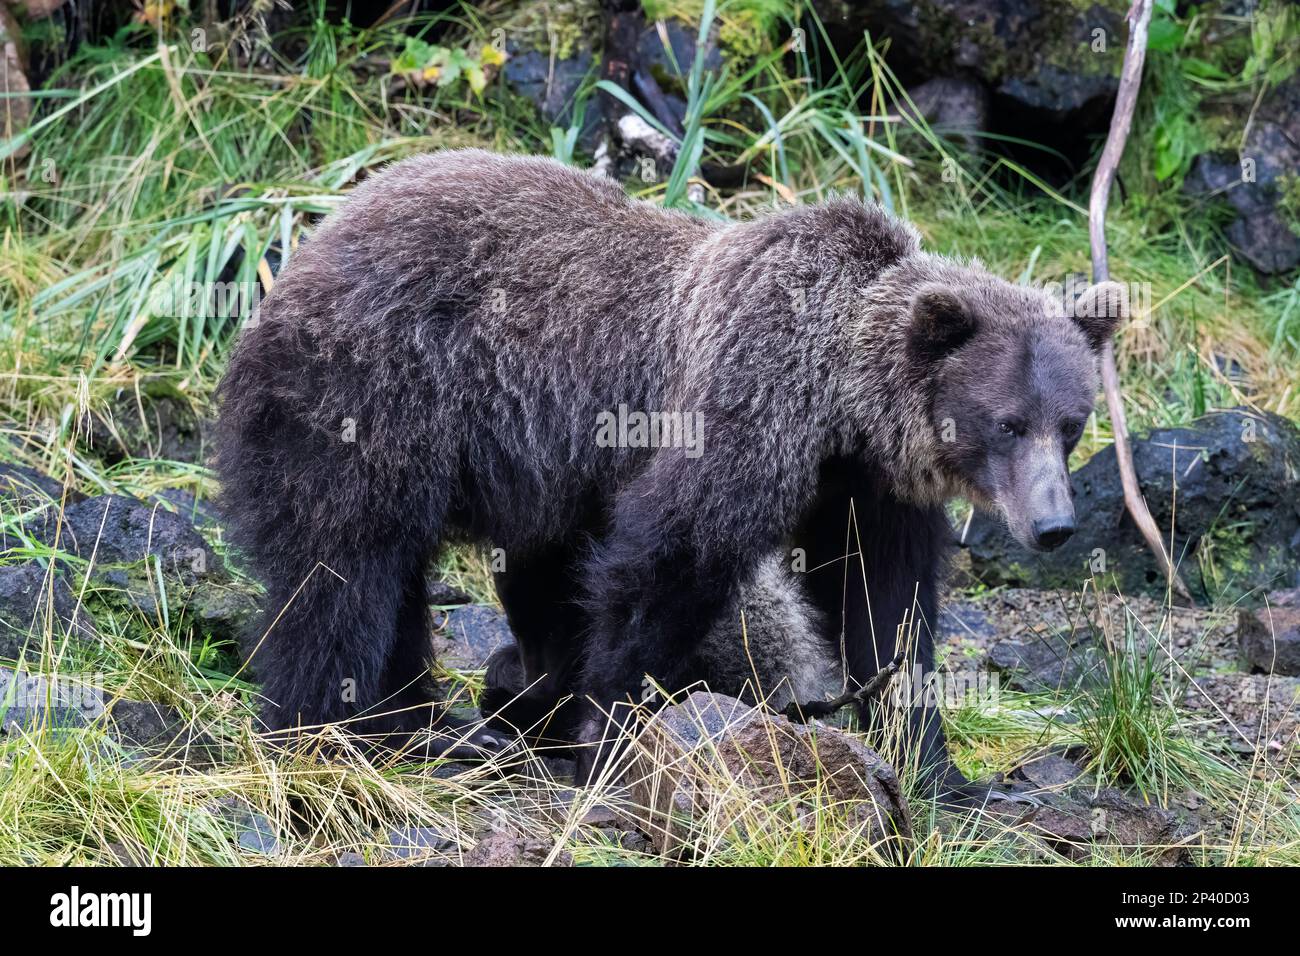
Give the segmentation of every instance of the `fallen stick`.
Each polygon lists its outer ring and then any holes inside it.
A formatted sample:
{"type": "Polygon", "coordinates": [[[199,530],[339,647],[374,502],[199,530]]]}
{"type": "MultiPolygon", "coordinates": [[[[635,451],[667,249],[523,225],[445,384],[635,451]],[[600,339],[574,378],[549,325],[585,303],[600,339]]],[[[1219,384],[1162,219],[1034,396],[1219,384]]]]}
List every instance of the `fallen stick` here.
{"type": "Polygon", "coordinates": [[[901,651],[896,657],[857,690],[848,692],[830,701],[814,701],[801,704],[796,701],[789,702],[782,713],[792,721],[803,723],[812,718],[824,718],[851,704],[861,705],[883,693],[904,662],[904,655],[901,651]]]}
{"type": "MultiPolygon", "coordinates": [[[[1153,0],[1136,0],[1127,15],[1130,28],[1115,105],[1107,137],[1091,186],[1089,209],[1089,234],[1094,284],[1109,280],[1108,256],[1105,235],[1105,214],[1112,183],[1126,144],[1140,87],[1153,0]]],[[[1137,480],[1124,412],[1113,343],[1108,341],[1100,358],[1103,388],[1112,423],[1116,453],[1126,508],[1165,574],[1167,583],[1189,603],[1194,603],[1190,592],[1178,573],[1164,547],[1159,529],[1144,500],[1137,480]]]]}

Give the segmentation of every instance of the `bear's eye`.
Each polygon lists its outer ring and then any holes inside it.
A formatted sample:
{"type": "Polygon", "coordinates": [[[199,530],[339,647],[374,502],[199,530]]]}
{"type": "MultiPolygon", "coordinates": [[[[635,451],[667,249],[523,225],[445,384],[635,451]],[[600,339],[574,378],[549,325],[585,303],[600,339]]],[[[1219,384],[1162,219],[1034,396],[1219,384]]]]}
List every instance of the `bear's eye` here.
{"type": "Polygon", "coordinates": [[[1013,436],[1017,436],[1021,434],[1021,430],[1015,422],[1008,420],[1000,420],[997,424],[998,431],[1004,435],[1013,436]]]}
{"type": "Polygon", "coordinates": [[[1063,437],[1072,442],[1081,436],[1084,426],[1084,421],[1074,420],[1065,422],[1061,427],[1063,437]]]}

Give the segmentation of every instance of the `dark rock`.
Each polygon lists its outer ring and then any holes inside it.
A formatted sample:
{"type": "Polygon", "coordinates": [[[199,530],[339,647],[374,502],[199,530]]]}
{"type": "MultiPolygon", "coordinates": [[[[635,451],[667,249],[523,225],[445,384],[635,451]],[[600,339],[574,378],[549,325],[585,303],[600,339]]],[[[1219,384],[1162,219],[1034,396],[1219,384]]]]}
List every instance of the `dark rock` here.
{"type": "Polygon", "coordinates": [[[1268,603],[1275,607],[1296,608],[1300,608],[1300,587],[1296,587],[1272,592],[1268,595],[1268,603]]]}
{"type": "Polygon", "coordinates": [[[57,646],[68,633],[82,641],[96,641],[98,637],[94,622],[86,612],[78,607],[76,597],[59,574],[54,574],[51,582],[50,572],[34,561],[25,564],[0,567],[0,658],[17,660],[26,648],[31,659],[39,658],[46,631],[47,614],[52,613],[53,630],[50,635],[57,646]]]}
{"type": "Polygon", "coordinates": [[[219,758],[219,748],[212,738],[198,727],[184,719],[176,709],[170,706],[150,701],[117,700],[111,704],[108,715],[108,732],[113,739],[124,746],[141,749],[153,756],[184,757],[188,764],[209,763],[219,758]]]}
{"type": "Polygon", "coordinates": [[[1154,865],[1172,866],[1186,862],[1188,839],[1193,835],[1184,831],[1171,811],[1132,800],[1119,790],[1105,789],[1095,792],[1086,787],[1073,787],[1067,793],[1037,792],[1041,806],[1026,806],[1002,802],[991,804],[987,810],[992,814],[1015,818],[1015,825],[1027,828],[1038,836],[1054,851],[1070,859],[1086,859],[1091,845],[1106,844],[1123,848],[1130,852],[1142,852],[1154,865]]]}
{"type": "MultiPolygon", "coordinates": [[[[1166,541],[1176,511],[1173,551],[1185,581],[1200,600],[1237,599],[1259,589],[1294,586],[1300,578],[1300,433],[1292,423],[1275,415],[1251,413],[1239,409],[1207,415],[1186,427],[1158,429],[1133,441],[1134,464],[1146,501],[1166,541]]],[[[1124,594],[1162,593],[1166,584],[1154,558],[1126,512],[1113,447],[1100,451],[1072,476],[1078,529],[1068,542],[1050,554],[1032,555],[1014,542],[999,519],[977,513],[966,536],[973,573],[985,583],[1044,588],[1075,587],[1094,574],[1104,585],[1116,585],[1124,594]]]]}
{"type": "Polygon", "coordinates": [[[171,488],[160,491],[157,497],[163,501],[180,516],[196,526],[215,525],[220,524],[221,518],[214,506],[209,502],[197,500],[191,492],[181,489],[171,488]]]}
{"type": "Polygon", "coordinates": [[[268,856],[280,854],[281,847],[274,826],[266,816],[256,811],[247,810],[238,815],[236,822],[237,843],[243,849],[250,852],[268,856]]]}
{"type": "MultiPolygon", "coordinates": [[[[56,513],[63,495],[62,483],[33,469],[18,465],[0,462],[0,503],[6,516],[39,511],[51,515],[56,513]]],[[[0,529],[0,552],[23,546],[28,542],[10,526],[0,529]]],[[[85,496],[70,489],[67,496],[68,503],[78,501],[85,496]]]]}
{"type": "Polygon", "coordinates": [[[124,565],[157,558],[165,571],[173,572],[189,582],[219,566],[216,556],[192,525],[182,517],[165,509],[122,496],[106,495],[86,499],[65,508],[61,530],[53,516],[45,516],[28,526],[29,533],[43,543],[88,560],[93,556],[97,565],[124,565]]]}
{"type": "MultiPolygon", "coordinates": [[[[468,867],[503,867],[547,865],[548,859],[554,846],[553,842],[499,829],[481,837],[477,843],[464,857],[464,865],[468,867]]],[[[566,852],[560,852],[550,865],[572,866],[572,856],[566,852]]]]}
{"type": "MultiPolygon", "coordinates": [[[[637,51],[642,67],[649,69],[662,88],[685,90],[686,82],[695,60],[698,28],[670,18],[663,25],[668,42],[666,46],[657,24],[648,24],[639,37],[637,51]]],[[[719,71],[723,64],[722,56],[717,46],[715,30],[705,48],[703,70],[719,71]]]]}
{"type": "Polygon", "coordinates": [[[983,640],[992,639],[995,635],[995,629],[986,611],[973,602],[961,600],[948,601],[941,609],[939,616],[939,624],[935,637],[941,641],[970,637],[983,640]]]}
{"type": "Polygon", "coordinates": [[[205,460],[206,448],[205,437],[198,417],[184,400],[171,396],[153,397],[123,390],[112,399],[102,414],[93,415],[89,447],[107,464],[114,464],[127,459],[154,459],[200,464],[205,460]]]}
{"type": "Polygon", "coordinates": [[[1238,630],[1242,655],[1248,667],[1260,672],[1300,677],[1300,607],[1271,606],[1250,611],[1243,611],[1239,613],[1238,630]]]}
{"type": "Polygon", "coordinates": [[[1224,150],[1199,155],[1184,181],[1184,191],[1197,198],[1223,200],[1235,214],[1225,233],[1238,256],[1266,275],[1288,272],[1300,265],[1300,237],[1295,213],[1284,209],[1284,186],[1300,174],[1300,78],[1294,77],[1271,89],[1256,109],[1238,110],[1243,124],[1248,116],[1250,125],[1240,154],[1224,150]]]}
{"type": "Polygon", "coordinates": [[[1201,738],[1208,749],[1229,751],[1253,763],[1262,759],[1279,768],[1293,768],[1300,757],[1300,678],[1266,674],[1226,673],[1200,677],[1189,686],[1182,704],[1193,718],[1185,723],[1189,733],[1201,738]]]}
{"type": "Polygon", "coordinates": [[[1061,691],[1076,687],[1086,678],[1100,677],[1104,672],[1098,650],[1087,633],[1062,633],[1050,632],[1007,639],[994,644],[989,651],[989,664],[1004,675],[1012,688],[1030,691],[1061,691]]]}
{"type": "MultiPolygon", "coordinates": [[[[550,55],[539,50],[525,49],[509,44],[509,57],[503,68],[503,77],[512,90],[531,101],[548,122],[565,129],[576,121],[575,108],[580,88],[594,68],[594,56],[589,48],[578,49],[569,57],[552,61],[550,55]]],[[[593,96],[587,99],[582,119],[582,126],[578,141],[584,150],[593,150],[599,137],[603,120],[603,97],[593,96]]]]}
{"type": "Polygon", "coordinates": [[[1136,851],[1154,852],[1152,861],[1158,865],[1175,865],[1186,861],[1186,844],[1190,834],[1171,811],[1140,802],[1113,788],[1097,788],[1093,779],[1076,763],[1060,755],[1047,755],[1027,762],[1014,772],[1012,780],[1023,780],[1033,785],[1032,794],[1039,802],[1039,807],[996,802],[988,807],[989,812],[1004,817],[1015,817],[1017,825],[1026,826],[1056,852],[1072,859],[1086,858],[1090,844],[1110,844],[1136,851]]]}
{"type": "Polygon", "coordinates": [[[978,82],[965,77],[937,77],[907,89],[911,109],[904,105],[904,112],[917,114],[938,132],[956,138],[971,152],[978,150],[980,144],[976,135],[989,129],[989,99],[987,90],[978,82]]]}
{"type": "Polygon", "coordinates": [[[1062,755],[1050,754],[1028,761],[1017,769],[1015,776],[1028,782],[1036,788],[1050,790],[1063,789],[1075,783],[1086,783],[1089,779],[1082,767],[1062,755]]]}
{"type": "Polygon", "coordinates": [[[450,667],[465,670],[482,669],[493,652],[512,643],[514,639],[505,616],[501,611],[487,605],[469,605],[452,610],[435,642],[438,661],[450,667]]]}
{"type": "Polygon", "coordinates": [[[629,778],[631,801],[645,817],[643,827],[660,853],[678,854],[690,844],[693,822],[725,810],[731,789],[742,786],[749,796],[786,807],[795,798],[792,823],[815,830],[819,805],[830,803],[845,811],[870,842],[911,838],[911,818],[894,769],[857,738],[831,727],[797,724],[721,695],[697,692],[658,713],[638,739],[629,778]]]}
{"type": "Polygon", "coordinates": [[[32,517],[24,526],[24,531],[37,541],[90,562],[93,555],[87,598],[111,606],[119,604],[138,610],[152,620],[160,614],[159,571],[165,588],[168,612],[189,614],[206,634],[222,641],[237,639],[257,607],[253,597],[234,582],[221,561],[186,518],[160,505],[120,496],[108,495],[85,499],[65,508],[61,527],[51,511],[32,517]]]}
{"type": "Polygon", "coordinates": [[[468,594],[439,579],[430,578],[426,582],[426,600],[430,605],[443,607],[469,604],[473,600],[468,594]]]}
{"type": "Polygon", "coordinates": [[[363,867],[368,865],[364,857],[360,854],[353,851],[345,851],[338,854],[335,864],[336,866],[348,868],[355,867],[363,867]]]}
{"type": "Polygon", "coordinates": [[[24,510],[53,502],[58,502],[62,495],[62,483],[35,470],[24,466],[0,462],[0,499],[24,510]]]}

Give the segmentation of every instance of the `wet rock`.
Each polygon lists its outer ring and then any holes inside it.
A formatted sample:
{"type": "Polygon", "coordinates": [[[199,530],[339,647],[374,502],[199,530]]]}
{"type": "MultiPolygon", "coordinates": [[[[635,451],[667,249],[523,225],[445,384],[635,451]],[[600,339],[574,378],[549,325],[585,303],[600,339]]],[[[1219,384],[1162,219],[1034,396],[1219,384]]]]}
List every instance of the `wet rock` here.
{"type": "Polygon", "coordinates": [[[492,607],[484,605],[468,605],[450,611],[440,633],[435,639],[435,649],[438,660],[449,667],[465,670],[482,669],[493,652],[502,647],[512,644],[514,640],[504,613],[492,607]]]}
{"type": "MultiPolygon", "coordinates": [[[[495,867],[540,866],[546,865],[555,842],[504,830],[498,830],[481,837],[478,842],[464,857],[464,865],[468,867],[495,867]]],[[[571,854],[561,851],[549,865],[572,866],[571,854]]]]}
{"type": "MultiPolygon", "coordinates": [[[[1300,579],[1300,430],[1282,417],[1237,409],[1204,416],[1185,427],[1157,429],[1133,442],[1134,464],[1146,501],[1165,538],[1177,512],[1173,549],[1186,583],[1200,600],[1235,600],[1260,589],[1294,586],[1300,579]]],[[[1162,593],[1166,585],[1154,558],[1126,512],[1113,447],[1102,450],[1072,475],[1078,530],[1066,544],[1050,554],[1032,555],[1015,543],[998,519],[977,513],[966,536],[972,571],[983,583],[1044,588],[1075,588],[1094,574],[1104,586],[1117,586],[1123,594],[1162,593]]]]}
{"type": "Polygon", "coordinates": [[[1238,256],[1264,274],[1286,273],[1300,265],[1300,237],[1295,213],[1283,208],[1286,189],[1300,174],[1300,78],[1293,77],[1273,88],[1255,108],[1234,111],[1243,123],[1248,115],[1250,124],[1240,153],[1223,150],[1198,155],[1184,182],[1184,190],[1196,198],[1226,202],[1235,215],[1226,230],[1227,239],[1238,256]]]}
{"type": "Polygon", "coordinates": [[[52,625],[49,635],[57,648],[67,634],[85,642],[99,639],[94,623],[87,611],[78,607],[76,598],[59,573],[54,575],[34,561],[29,563],[0,567],[0,658],[16,660],[26,651],[29,660],[39,659],[48,624],[52,625]]]}
{"type": "Polygon", "coordinates": [[[1292,676],[1300,675],[1300,606],[1270,606],[1250,611],[1241,611],[1239,618],[1238,631],[1243,659],[1247,666],[1261,672],[1292,676]]]}
{"type": "Polygon", "coordinates": [[[826,801],[844,809],[871,841],[911,838],[910,815],[893,768],[860,740],[834,728],[795,724],[721,695],[696,691],[679,704],[662,709],[638,739],[629,778],[632,803],[645,815],[644,828],[659,853],[677,854],[689,849],[694,822],[709,816],[711,826],[726,826],[728,807],[737,803],[723,791],[739,785],[757,799],[785,805],[793,795],[798,802],[796,823],[814,829],[818,802],[826,801]]]}

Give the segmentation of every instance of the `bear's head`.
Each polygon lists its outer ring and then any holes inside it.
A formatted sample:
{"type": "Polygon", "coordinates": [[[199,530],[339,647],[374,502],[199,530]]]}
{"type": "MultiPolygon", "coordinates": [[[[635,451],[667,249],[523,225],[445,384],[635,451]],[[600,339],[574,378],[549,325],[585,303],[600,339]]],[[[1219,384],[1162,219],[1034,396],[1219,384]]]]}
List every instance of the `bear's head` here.
{"type": "Polygon", "coordinates": [[[1075,515],[1067,462],[1092,411],[1098,387],[1096,359],[1127,311],[1126,289],[1111,281],[1089,287],[1073,306],[1063,307],[1058,297],[1011,284],[978,270],[969,270],[969,284],[925,283],[911,296],[909,342],[914,355],[927,366],[939,467],[970,492],[979,504],[1000,511],[1016,541],[1035,551],[1050,551],[1065,542],[1075,531],[1075,515]]]}

